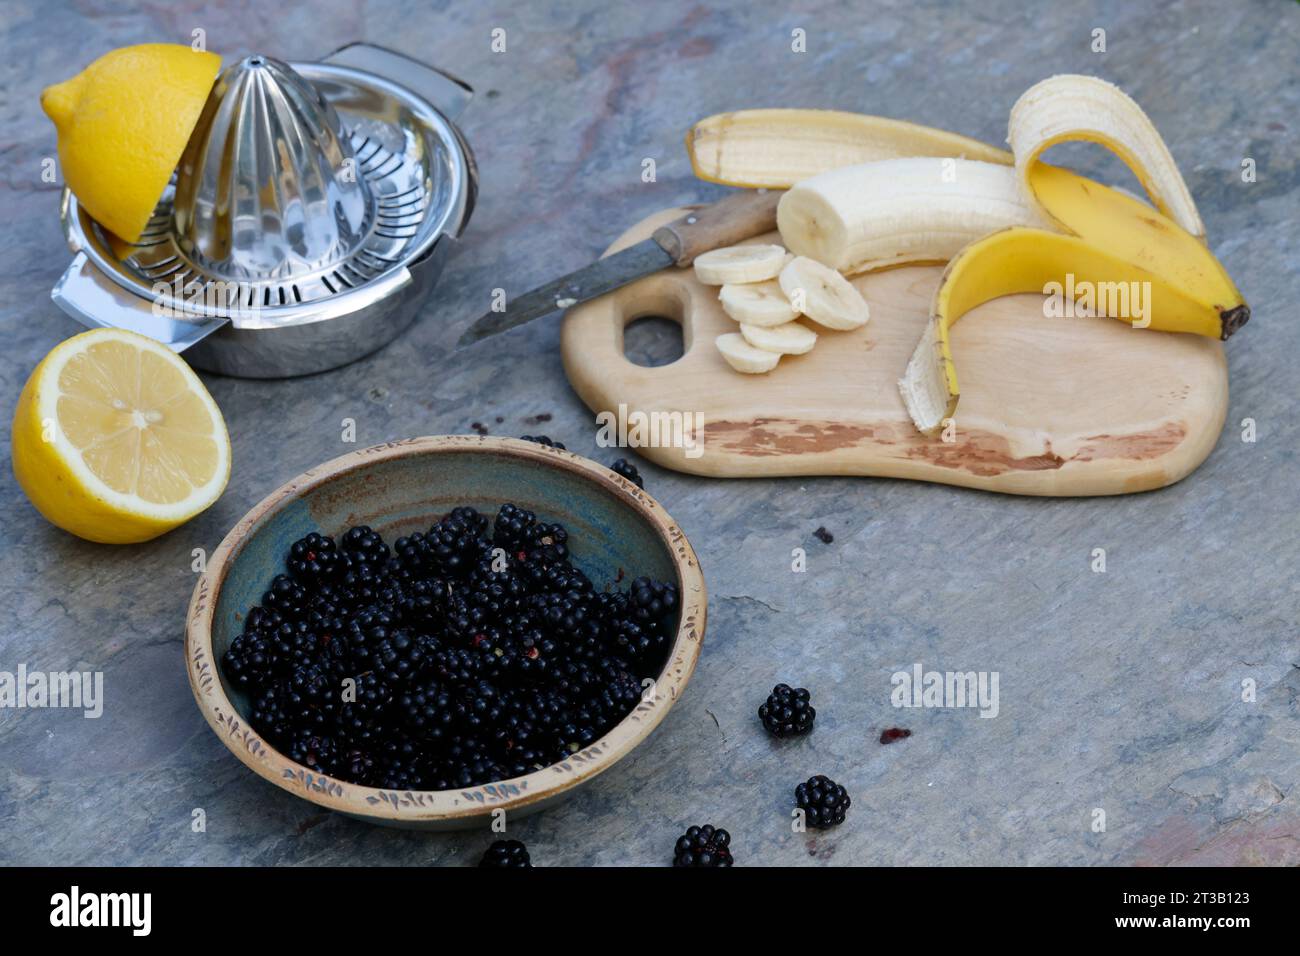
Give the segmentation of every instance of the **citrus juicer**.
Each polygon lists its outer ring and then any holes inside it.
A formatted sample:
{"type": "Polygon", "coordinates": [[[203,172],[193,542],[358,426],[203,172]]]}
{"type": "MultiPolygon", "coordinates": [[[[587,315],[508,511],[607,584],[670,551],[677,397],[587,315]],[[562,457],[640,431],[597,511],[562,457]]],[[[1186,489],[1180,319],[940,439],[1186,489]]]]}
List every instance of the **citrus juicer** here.
{"type": "Polygon", "coordinates": [[[171,182],[138,242],[130,245],[100,226],[65,188],[60,216],[74,259],[51,293],[59,307],[87,326],[128,328],[165,343],[201,369],[242,377],[277,378],[318,372],[351,362],[387,344],[413,322],[473,210],[478,177],[471,150],[455,124],[473,92],[461,81],[395,52],[366,44],[352,44],[319,62],[289,64],[259,54],[242,58],[219,75],[171,182]]]}

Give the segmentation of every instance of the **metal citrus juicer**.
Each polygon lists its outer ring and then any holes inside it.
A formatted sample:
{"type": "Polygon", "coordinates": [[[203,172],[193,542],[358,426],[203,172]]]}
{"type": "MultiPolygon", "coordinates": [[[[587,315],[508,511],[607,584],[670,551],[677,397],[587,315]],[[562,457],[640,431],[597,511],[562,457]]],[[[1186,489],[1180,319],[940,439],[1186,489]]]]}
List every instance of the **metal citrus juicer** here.
{"type": "Polygon", "coordinates": [[[265,56],[247,56],[219,75],[173,178],[137,244],[128,244],[101,227],[65,188],[60,216],[74,259],[51,293],[59,307],[87,326],[126,328],[165,342],[198,368],[241,377],[276,378],[319,372],[351,362],[387,344],[413,321],[471,214],[477,193],[477,173],[471,150],[454,124],[473,92],[458,80],[394,52],[366,44],[352,44],[319,62],[287,64],[265,56]]]}

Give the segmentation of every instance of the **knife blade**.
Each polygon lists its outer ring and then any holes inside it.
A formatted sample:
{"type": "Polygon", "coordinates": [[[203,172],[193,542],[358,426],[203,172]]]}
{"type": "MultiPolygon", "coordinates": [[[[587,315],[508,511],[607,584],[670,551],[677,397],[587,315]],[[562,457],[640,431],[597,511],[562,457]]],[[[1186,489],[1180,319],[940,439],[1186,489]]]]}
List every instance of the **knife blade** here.
{"type": "Polygon", "coordinates": [[[653,236],[510,301],[502,311],[490,311],[475,321],[461,337],[456,348],[462,348],[555,311],[584,302],[673,265],[689,266],[699,254],[775,230],[776,210],[781,191],[749,190],[731,195],[710,205],[699,207],[655,231],[653,236]]]}

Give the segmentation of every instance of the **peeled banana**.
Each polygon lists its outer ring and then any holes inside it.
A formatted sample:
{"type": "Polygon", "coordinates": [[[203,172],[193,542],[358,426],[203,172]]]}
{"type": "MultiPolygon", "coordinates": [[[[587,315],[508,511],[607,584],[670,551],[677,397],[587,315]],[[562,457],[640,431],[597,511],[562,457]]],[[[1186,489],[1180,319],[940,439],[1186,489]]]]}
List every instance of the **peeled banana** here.
{"type": "Polygon", "coordinates": [[[736,371],[748,374],[764,373],[770,371],[776,367],[781,357],[780,353],[758,348],[752,345],[739,333],[727,333],[716,338],[715,343],[726,362],[736,371]]]}
{"type": "Polygon", "coordinates": [[[756,109],[714,115],[699,122],[687,133],[686,146],[696,176],[707,181],[752,188],[787,188],[816,175],[838,168],[892,158],[923,157],[954,157],[1011,165],[1012,154],[982,142],[942,130],[883,117],[829,110],[801,109],[756,109]]]}
{"type": "Polygon", "coordinates": [[[783,247],[771,244],[754,244],[728,247],[705,252],[695,258],[693,265],[697,279],[707,285],[739,284],[757,282],[777,278],[787,259],[787,252],[783,247]]]}
{"type": "Polygon", "coordinates": [[[779,200],[777,220],[782,239],[790,251],[849,274],[907,263],[946,262],[968,242],[1008,225],[1054,228],[1021,191],[1014,167],[973,160],[924,158],[883,160],[825,172],[793,187],[779,200]]]}

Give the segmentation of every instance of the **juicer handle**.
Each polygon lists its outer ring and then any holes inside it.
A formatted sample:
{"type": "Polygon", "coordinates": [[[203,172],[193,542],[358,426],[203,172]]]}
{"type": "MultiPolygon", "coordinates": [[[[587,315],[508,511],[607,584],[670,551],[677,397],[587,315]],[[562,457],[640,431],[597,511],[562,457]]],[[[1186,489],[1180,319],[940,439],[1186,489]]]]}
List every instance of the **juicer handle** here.
{"type": "Polygon", "coordinates": [[[457,78],[390,49],[371,44],[356,42],[339,48],[324,59],[324,63],[354,68],[374,74],[404,87],[429,101],[445,117],[454,123],[473,97],[472,87],[457,78]]]}
{"type": "Polygon", "coordinates": [[[77,252],[72,262],[52,290],[51,299],[66,313],[89,328],[112,327],[136,332],[164,344],[179,353],[221,328],[229,320],[198,315],[171,318],[150,299],[132,293],[116,283],[90,260],[84,252],[77,252]]]}

